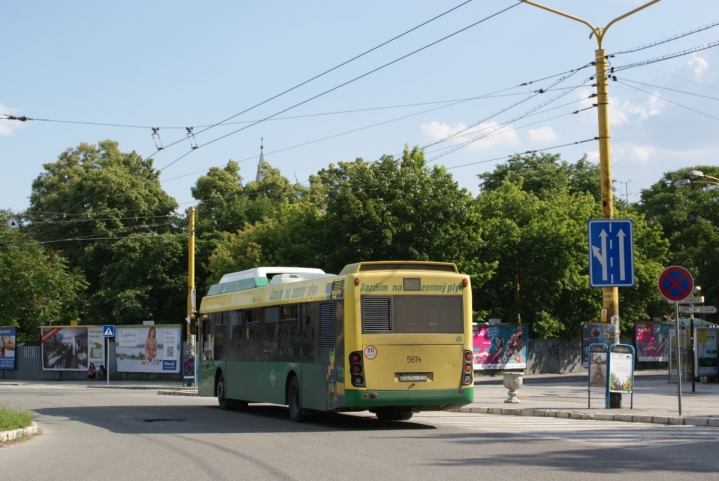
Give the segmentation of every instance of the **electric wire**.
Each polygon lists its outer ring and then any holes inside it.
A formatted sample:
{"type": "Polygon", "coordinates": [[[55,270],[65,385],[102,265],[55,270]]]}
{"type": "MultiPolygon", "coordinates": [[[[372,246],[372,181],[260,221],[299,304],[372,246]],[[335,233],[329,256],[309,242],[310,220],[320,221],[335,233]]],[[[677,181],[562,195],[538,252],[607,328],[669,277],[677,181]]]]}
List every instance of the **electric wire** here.
{"type": "MultiPolygon", "coordinates": [[[[199,134],[215,127],[254,109],[301,87],[364,56],[414,31],[450,13],[471,2],[473,0],[468,0],[424,22],[384,42],[349,59],[288,89],[225,119],[204,129],[197,134],[199,134]]],[[[181,139],[166,146],[166,148],[181,142],[181,139]]]]}
{"type": "Polygon", "coordinates": [[[711,24],[688,31],[671,37],[648,44],[634,48],[618,52],[611,54],[612,55],[618,55],[635,52],[649,48],[679,39],[717,26],[719,22],[716,22],[711,24]]]}
{"type": "MultiPolygon", "coordinates": [[[[468,26],[454,32],[424,46],[367,72],[329,89],[264,118],[261,120],[214,139],[198,146],[198,148],[204,147],[218,141],[240,132],[283,113],[293,109],[341,88],[363,78],[383,69],[437,44],[501,14],[521,4],[521,1],[484,18],[468,26]]],[[[191,153],[193,149],[169,163],[158,171],[161,172],[191,153]]]]}
{"type": "Polygon", "coordinates": [[[539,152],[580,144],[599,140],[599,137],[596,137],[588,139],[559,145],[540,149],[530,150],[520,154],[515,154],[507,155],[500,157],[469,163],[456,166],[445,167],[446,170],[448,170],[460,168],[478,164],[487,163],[504,159],[510,158],[516,155],[530,155],[539,152]]]}
{"type": "Polygon", "coordinates": [[[633,63],[631,64],[617,67],[613,67],[610,69],[610,73],[618,72],[624,70],[647,65],[683,56],[700,51],[719,46],[719,40],[714,42],[708,43],[700,46],[674,53],[651,59],[633,63]]]}
{"type": "Polygon", "coordinates": [[[719,118],[701,111],[697,110],[676,102],[667,99],[655,94],[646,91],[639,88],[626,83],[621,80],[617,80],[617,82],[622,84],[626,86],[662,100],[675,105],[694,112],[707,117],[717,120],[719,120],[719,118]]]}
{"type": "Polygon", "coordinates": [[[719,100],[719,97],[714,97],[702,95],[694,93],[671,88],[667,87],[650,84],[636,81],[624,78],[621,78],[625,82],[629,82],[638,84],[650,87],[662,89],[680,93],[693,96],[714,100],[719,100]]]}

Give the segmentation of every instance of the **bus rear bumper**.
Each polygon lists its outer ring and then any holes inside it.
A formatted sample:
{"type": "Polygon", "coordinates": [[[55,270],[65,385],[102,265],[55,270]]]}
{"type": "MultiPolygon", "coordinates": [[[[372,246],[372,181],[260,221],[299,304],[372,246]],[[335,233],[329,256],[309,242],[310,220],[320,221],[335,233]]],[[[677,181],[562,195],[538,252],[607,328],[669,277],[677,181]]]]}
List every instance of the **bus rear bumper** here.
{"type": "Polygon", "coordinates": [[[474,387],[470,387],[444,390],[404,391],[345,390],[344,396],[345,400],[345,406],[351,408],[359,408],[370,409],[384,407],[409,407],[419,410],[441,410],[463,406],[474,402],[474,387]]]}

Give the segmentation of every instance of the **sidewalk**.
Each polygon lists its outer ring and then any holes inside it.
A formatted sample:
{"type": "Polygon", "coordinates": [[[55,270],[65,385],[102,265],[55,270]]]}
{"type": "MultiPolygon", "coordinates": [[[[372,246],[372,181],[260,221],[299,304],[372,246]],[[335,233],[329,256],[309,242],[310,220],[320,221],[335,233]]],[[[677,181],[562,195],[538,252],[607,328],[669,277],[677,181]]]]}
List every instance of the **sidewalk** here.
{"type": "Polygon", "coordinates": [[[630,409],[630,395],[622,395],[622,409],[605,409],[603,392],[592,392],[592,409],[587,406],[587,377],[581,374],[557,375],[529,375],[524,377],[524,386],[517,392],[521,403],[515,404],[503,403],[508,398],[507,389],[503,387],[501,373],[494,377],[480,377],[476,379],[474,403],[460,409],[460,412],[525,415],[547,417],[569,417],[583,419],[615,420],[629,422],[650,422],[662,424],[687,424],[719,427],[719,383],[696,383],[696,392],[691,393],[691,382],[682,383],[682,417],[678,415],[677,385],[668,383],[666,371],[635,372],[634,409],[630,409]]]}

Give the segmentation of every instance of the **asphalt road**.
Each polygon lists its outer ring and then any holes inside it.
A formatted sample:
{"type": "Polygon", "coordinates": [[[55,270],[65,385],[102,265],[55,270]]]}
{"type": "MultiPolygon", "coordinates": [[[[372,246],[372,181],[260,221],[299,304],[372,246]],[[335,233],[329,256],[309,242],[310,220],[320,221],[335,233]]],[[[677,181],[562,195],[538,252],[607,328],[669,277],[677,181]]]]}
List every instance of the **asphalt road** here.
{"type": "Polygon", "coordinates": [[[379,422],[371,415],[339,415],[319,417],[309,424],[290,423],[286,408],[266,405],[251,406],[248,411],[220,411],[214,399],[156,395],[154,391],[89,389],[81,385],[51,383],[17,386],[0,385],[0,403],[31,409],[43,434],[32,439],[0,448],[0,473],[13,473],[11,479],[56,480],[215,480],[270,479],[303,480],[334,479],[400,480],[445,479],[577,480],[589,474],[602,473],[602,479],[645,480],[718,479],[719,428],[667,427],[658,425],[562,419],[446,413],[421,413],[408,422],[379,422]]]}

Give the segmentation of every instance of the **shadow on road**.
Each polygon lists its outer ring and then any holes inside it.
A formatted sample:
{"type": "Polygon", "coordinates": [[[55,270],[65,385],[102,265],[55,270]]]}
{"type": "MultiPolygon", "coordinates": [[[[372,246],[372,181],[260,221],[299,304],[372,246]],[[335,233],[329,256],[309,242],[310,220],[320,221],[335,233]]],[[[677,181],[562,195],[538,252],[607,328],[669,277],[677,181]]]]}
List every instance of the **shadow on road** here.
{"type": "Polygon", "coordinates": [[[43,408],[34,410],[37,422],[50,426],[69,421],[74,421],[99,427],[118,434],[153,434],[244,433],[279,433],[316,432],[346,430],[379,431],[401,431],[436,430],[434,426],[409,421],[399,422],[381,422],[373,416],[356,416],[344,414],[320,414],[309,417],[308,422],[298,423],[290,422],[287,407],[271,405],[250,405],[247,409],[226,411],[214,406],[142,405],[130,406],[100,406],[43,408]]]}

